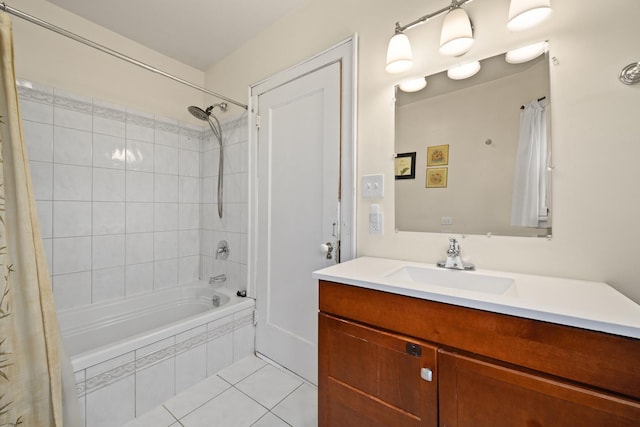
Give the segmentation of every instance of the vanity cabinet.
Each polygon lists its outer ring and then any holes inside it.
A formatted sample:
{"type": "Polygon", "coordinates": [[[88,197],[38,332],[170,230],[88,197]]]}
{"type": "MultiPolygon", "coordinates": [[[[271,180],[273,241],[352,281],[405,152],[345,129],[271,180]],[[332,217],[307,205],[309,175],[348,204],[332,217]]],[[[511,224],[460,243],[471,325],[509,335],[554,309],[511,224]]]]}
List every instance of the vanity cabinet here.
{"type": "Polygon", "coordinates": [[[511,426],[640,426],[640,340],[399,295],[320,280],[319,345],[319,423],[320,427],[367,426],[438,426],[446,427],[511,426]]]}

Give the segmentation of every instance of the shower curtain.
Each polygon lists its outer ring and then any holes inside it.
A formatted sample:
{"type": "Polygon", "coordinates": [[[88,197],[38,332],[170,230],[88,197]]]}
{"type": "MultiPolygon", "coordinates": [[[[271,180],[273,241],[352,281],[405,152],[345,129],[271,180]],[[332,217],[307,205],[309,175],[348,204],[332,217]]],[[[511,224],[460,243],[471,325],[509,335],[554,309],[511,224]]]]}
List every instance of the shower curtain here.
{"type": "Polygon", "coordinates": [[[526,105],[521,114],[519,142],[517,152],[511,215],[511,225],[525,227],[543,227],[548,215],[547,192],[547,133],[545,109],[545,100],[535,100],[526,105]]]}
{"type": "Polygon", "coordinates": [[[82,425],[72,370],[61,346],[48,270],[39,229],[19,110],[13,59],[13,47],[11,21],[6,13],[0,11],[0,246],[0,426],[57,427],[73,427],[82,425]]]}

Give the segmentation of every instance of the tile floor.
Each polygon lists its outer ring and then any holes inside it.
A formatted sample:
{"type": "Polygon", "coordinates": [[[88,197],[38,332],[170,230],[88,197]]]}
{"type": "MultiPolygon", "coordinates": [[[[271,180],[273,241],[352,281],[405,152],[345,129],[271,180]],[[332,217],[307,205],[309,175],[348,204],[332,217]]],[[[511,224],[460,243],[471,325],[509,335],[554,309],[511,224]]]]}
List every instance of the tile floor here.
{"type": "Polygon", "coordinates": [[[266,362],[254,356],[250,356],[237,362],[205,380],[188,389],[142,416],[128,423],[125,427],[217,427],[241,427],[245,426],[264,427],[317,427],[317,389],[290,373],[266,362]]]}

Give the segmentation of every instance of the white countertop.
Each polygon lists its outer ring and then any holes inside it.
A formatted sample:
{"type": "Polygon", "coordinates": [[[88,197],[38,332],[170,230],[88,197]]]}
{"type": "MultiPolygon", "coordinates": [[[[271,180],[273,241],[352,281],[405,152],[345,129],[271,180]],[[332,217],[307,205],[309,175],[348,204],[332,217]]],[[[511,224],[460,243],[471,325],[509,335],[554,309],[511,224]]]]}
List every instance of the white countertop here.
{"type": "Polygon", "coordinates": [[[386,277],[401,268],[407,266],[439,269],[435,265],[398,260],[368,257],[362,257],[313,272],[314,278],[433,301],[576,327],[640,339],[640,306],[604,282],[587,281],[484,270],[469,271],[443,270],[451,274],[466,275],[489,275],[514,279],[514,287],[507,293],[501,295],[413,282],[409,280],[394,279],[386,277]]]}

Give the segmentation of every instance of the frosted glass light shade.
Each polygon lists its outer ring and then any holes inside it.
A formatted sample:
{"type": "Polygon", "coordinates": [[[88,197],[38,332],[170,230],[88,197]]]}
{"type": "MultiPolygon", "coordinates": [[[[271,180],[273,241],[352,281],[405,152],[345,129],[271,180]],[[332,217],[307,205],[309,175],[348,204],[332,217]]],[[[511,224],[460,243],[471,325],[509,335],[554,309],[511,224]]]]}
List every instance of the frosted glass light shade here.
{"type": "Polygon", "coordinates": [[[479,61],[469,63],[460,65],[451,68],[447,70],[447,76],[454,80],[460,80],[468,78],[478,73],[481,68],[481,65],[479,61]]]}
{"type": "Polygon", "coordinates": [[[505,56],[506,62],[513,64],[517,64],[526,62],[538,57],[545,52],[547,43],[545,42],[540,42],[520,48],[508,51],[505,56]]]}
{"type": "Polygon", "coordinates": [[[512,31],[516,31],[528,29],[534,27],[548,18],[552,11],[550,4],[550,0],[511,0],[509,10],[507,28],[512,31]]]}
{"type": "Polygon", "coordinates": [[[388,73],[394,74],[403,72],[411,68],[413,64],[413,57],[410,43],[408,37],[403,33],[396,33],[389,41],[386,60],[386,66],[385,68],[388,73]]]}
{"type": "Polygon", "coordinates": [[[468,15],[464,9],[458,7],[448,12],[444,20],[441,32],[440,45],[439,51],[442,55],[451,56],[459,56],[470,50],[474,42],[472,29],[470,20],[468,15]]]}
{"type": "Polygon", "coordinates": [[[418,77],[420,78],[409,79],[404,81],[399,84],[399,88],[404,92],[416,92],[422,90],[427,84],[426,77],[418,77]]]}

